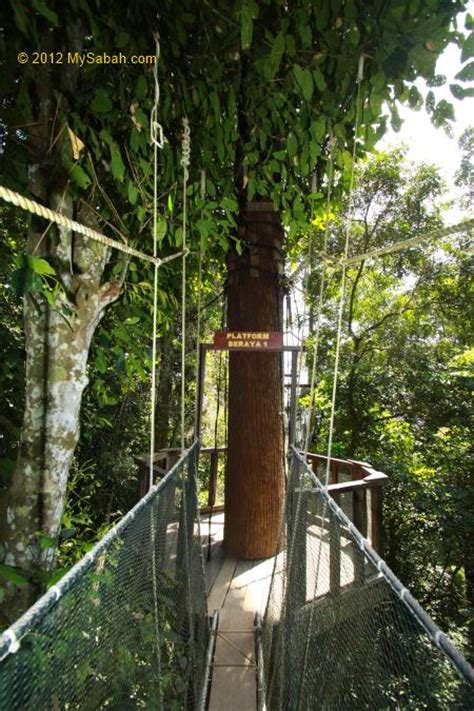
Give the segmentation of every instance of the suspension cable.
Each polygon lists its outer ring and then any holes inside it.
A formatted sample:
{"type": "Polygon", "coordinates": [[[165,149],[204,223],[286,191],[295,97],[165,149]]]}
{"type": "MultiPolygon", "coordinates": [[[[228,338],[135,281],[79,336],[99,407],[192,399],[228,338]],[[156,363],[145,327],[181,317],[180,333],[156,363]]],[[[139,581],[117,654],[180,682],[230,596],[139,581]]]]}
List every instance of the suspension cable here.
{"type": "MultiPolygon", "coordinates": [[[[154,103],[150,119],[150,133],[153,146],[153,256],[156,257],[158,244],[157,235],[158,207],[158,149],[163,149],[163,133],[161,125],[156,121],[160,95],[158,71],[158,65],[160,57],[160,45],[158,35],[155,33],[155,50],[156,58],[154,66],[154,76],[155,90],[154,103]]],[[[153,291],[152,361],[151,368],[150,418],[150,442],[149,465],[149,489],[153,487],[154,471],[155,429],[156,389],[157,330],[158,286],[158,265],[155,264],[154,272],[153,291]]]]}
{"type": "MultiPolygon", "coordinates": [[[[304,445],[304,452],[308,451],[311,434],[312,419],[314,395],[316,378],[321,327],[327,265],[325,260],[323,260],[320,286],[318,302],[318,309],[313,358],[310,381],[310,396],[305,440],[304,445]]],[[[326,205],[326,218],[323,247],[323,251],[327,252],[329,233],[329,215],[334,175],[334,152],[336,143],[334,138],[331,134],[330,141],[330,151],[329,164],[328,185],[326,205]]]]}
{"type": "MultiPolygon", "coordinates": [[[[202,299],[202,265],[203,251],[200,237],[199,241],[198,256],[197,296],[197,313],[196,336],[196,358],[195,381],[199,383],[200,363],[201,351],[200,347],[201,333],[202,299]]],[[[200,196],[202,205],[201,208],[201,219],[203,219],[203,206],[205,197],[206,185],[206,170],[201,168],[200,177],[200,196]]],[[[194,428],[194,437],[197,438],[197,427],[199,415],[199,397],[196,397],[195,421],[194,428]]]]}
{"type": "MultiPolygon", "coordinates": [[[[343,314],[345,302],[345,292],[347,265],[343,260],[342,267],[338,315],[335,359],[334,363],[333,382],[328,440],[326,469],[324,487],[328,488],[331,461],[335,414],[337,389],[339,370],[340,349],[342,337],[342,332],[343,314]]],[[[356,114],[354,132],[354,140],[352,154],[352,160],[349,190],[349,204],[346,218],[345,231],[344,260],[348,258],[350,242],[350,235],[353,217],[354,187],[356,152],[361,115],[361,87],[363,78],[364,62],[364,55],[360,54],[357,79],[356,114]]]]}
{"type": "Polygon", "coordinates": [[[186,270],[187,244],[187,187],[189,176],[190,152],[191,148],[190,139],[190,130],[188,117],[184,117],[182,121],[183,123],[183,132],[181,165],[183,168],[183,210],[182,245],[183,249],[182,256],[182,270],[181,327],[182,333],[181,356],[181,451],[183,454],[185,447],[185,378],[186,356],[186,270]]]}

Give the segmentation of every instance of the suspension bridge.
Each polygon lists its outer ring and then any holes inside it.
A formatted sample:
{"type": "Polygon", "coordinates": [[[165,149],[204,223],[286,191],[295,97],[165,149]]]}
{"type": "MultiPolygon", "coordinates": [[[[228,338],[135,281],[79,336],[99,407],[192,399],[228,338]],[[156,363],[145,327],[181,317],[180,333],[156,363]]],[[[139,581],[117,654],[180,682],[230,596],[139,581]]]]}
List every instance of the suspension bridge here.
{"type": "MultiPolygon", "coordinates": [[[[182,252],[162,260],[157,253],[157,150],[163,146],[162,129],[155,116],[160,92],[155,70],[155,105],[151,120],[151,135],[154,148],[154,255],[148,255],[110,239],[1,186],[0,197],[34,214],[154,265],[154,308],[149,466],[139,502],[84,557],[0,637],[0,708],[5,711],[51,710],[84,711],[135,709],[263,710],[280,711],[371,709],[474,709],[474,670],[379,556],[381,528],[381,492],[388,478],[364,462],[335,459],[331,451],[346,264],[349,260],[349,215],[344,252],[329,445],[327,456],[308,453],[307,440],[302,452],[294,447],[294,431],[290,432],[285,503],[277,549],[269,559],[253,562],[226,557],[223,542],[224,513],[213,506],[200,512],[198,501],[199,477],[204,454],[210,454],[210,486],[215,488],[218,456],[224,451],[216,446],[200,455],[199,439],[186,448],[184,421],[184,381],[182,377],[181,442],[180,452],[164,452],[173,465],[164,469],[155,465],[164,453],[155,453],[154,437],[157,289],[157,271],[166,260],[182,256],[182,373],[185,369],[186,213],[187,168],[189,164],[189,124],[184,121],[183,168],[184,215],[182,252]]],[[[431,237],[423,234],[392,249],[415,246],[431,237]]],[[[472,227],[472,221],[437,233],[434,238],[472,227]]],[[[294,411],[297,377],[292,373],[292,406],[294,411]]],[[[315,354],[311,382],[310,409],[313,403],[315,354]]],[[[365,259],[377,256],[380,251],[360,256],[365,259]]]]}
{"type": "Polygon", "coordinates": [[[474,700],[474,674],[467,662],[393,574],[374,549],[380,534],[378,504],[386,477],[364,463],[340,460],[332,461],[332,484],[326,489],[320,482],[326,458],[290,449],[286,500],[277,555],[264,561],[240,561],[225,557],[222,542],[224,512],[204,513],[200,522],[198,499],[199,444],[195,443],[112,530],[0,638],[0,707],[5,710],[52,709],[244,709],[470,709],[474,700]],[[211,557],[204,563],[208,539],[202,524],[211,525],[211,557]]]}

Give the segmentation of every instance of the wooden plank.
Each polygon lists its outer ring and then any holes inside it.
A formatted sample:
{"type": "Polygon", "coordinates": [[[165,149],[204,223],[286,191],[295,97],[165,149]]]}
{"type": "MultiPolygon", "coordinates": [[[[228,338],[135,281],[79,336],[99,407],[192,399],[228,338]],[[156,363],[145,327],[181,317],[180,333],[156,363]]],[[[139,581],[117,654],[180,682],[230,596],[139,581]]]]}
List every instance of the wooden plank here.
{"type": "Polygon", "coordinates": [[[223,632],[253,631],[254,612],[237,607],[224,606],[220,613],[219,624],[219,630],[223,632]]]}
{"type": "Polygon", "coordinates": [[[225,601],[225,607],[239,608],[244,609],[244,603],[248,586],[251,582],[251,572],[253,565],[253,561],[239,560],[236,565],[233,573],[232,580],[229,587],[225,601]]]}
{"type": "Polygon", "coordinates": [[[216,667],[213,671],[213,676],[209,707],[209,711],[255,711],[256,707],[256,672],[254,667],[216,667]]]}
{"type": "Polygon", "coordinates": [[[247,587],[244,603],[244,609],[258,612],[263,616],[266,607],[274,564],[274,558],[269,558],[262,561],[255,562],[251,572],[252,576],[252,580],[247,587]]]}
{"type": "Polygon", "coordinates": [[[209,593],[214,585],[219,572],[223,564],[225,555],[223,546],[221,541],[211,548],[211,556],[210,560],[205,559],[206,588],[209,593]]]}
{"type": "Polygon", "coordinates": [[[232,581],[232,577],[238,560],[229,557],[224,559],[222,566],[209,593],[208,600],[208,610],[211,615],[214,609],[221,609],[223,605],[230,585],[232,581]]]}
{"type": "Polygon", "coordinates": [[[255,666],[255,636],[254,631],[243,632],[221,631],[219,630],[217,635],[214,666],[255,666]]]}

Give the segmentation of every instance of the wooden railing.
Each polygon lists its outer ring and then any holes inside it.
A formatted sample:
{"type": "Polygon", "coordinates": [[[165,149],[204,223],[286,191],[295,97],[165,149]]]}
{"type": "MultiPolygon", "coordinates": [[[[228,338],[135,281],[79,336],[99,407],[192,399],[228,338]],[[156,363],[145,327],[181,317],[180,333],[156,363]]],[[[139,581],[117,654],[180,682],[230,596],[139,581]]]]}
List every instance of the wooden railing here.
{"type": "MultiPolygon", "coordinates": [[[[216,512],[223,511],[225,507],[221,504],[216,504],[219,462],[221,456],[227,452],[227,447],[205,447],[200,449],[200,456],[210,461],[205,465],[209,467],[208,476],[207,499],[207,505],[200,508],[200,513],[205,514],[211,511],[216,512]]],[[[165,448],[157,451],[154,456],[154,465],[153,470],[155,483],[164,476],[179,458],[181,451],[179,448],[165,448]]],[[[138,485],[138,498],[144,497],[149,487],[149,455],[140,455],[134,458],[139,468],[138,485]]]]}
{"type": "MultiPolygon", "coordinates": [[[[373,469],[370,464],[360,461],[331,458],[329,485],[328,490],[332,496],[346,511],[364,537],[368,537],[376,550],[381,551],[382,507],[383,488],[388,481],[388,476],[373,469]]],[[[200,508],[201,513],[223,511],[225,506],[216,503],[219,464],[221,457],[226,456],[227,447],[205,447],[200,450],[201,457],[209,460],[208,467],[207,505],[200,508]]],[[[158,481],[173,465],[179,457],[181,450],[177,448],[166,448],[156,451],[154,458],[154,482],[158,481]]],[[[139,467],[139,481],[138,494],[140,498],[149,490],[149,472],[148,455],[143,455],[134,459],[139,467]]],[[[321,479],[325,476],[327,457],[307,452],[306,457],[316,475],[321,479]]]]}
{"type": "MultiPolygon", "coordinates": [[[[328,492],[342,508],[349,509],[351,519],[363,536],[369,538],[374,548],[380,553],[381,547],[382,515],[382,505],[383,487],[388,483],[388,476],[382,472],[376,471],[369,463],[356,460],[345,460],[331,457],[328,492]]],[[[316,475],[321,480],[325,477],[328,457],[317,454],[307,453],[306,457],[316,475]]]]}

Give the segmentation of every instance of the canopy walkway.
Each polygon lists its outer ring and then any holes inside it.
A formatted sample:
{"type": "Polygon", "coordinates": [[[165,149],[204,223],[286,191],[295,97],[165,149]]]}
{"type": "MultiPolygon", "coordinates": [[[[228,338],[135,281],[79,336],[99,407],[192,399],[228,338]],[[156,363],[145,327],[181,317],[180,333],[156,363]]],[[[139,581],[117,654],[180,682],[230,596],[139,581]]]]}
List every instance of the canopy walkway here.
{"type": "Polygon", "coordinates": [[[205,568],[198,507],[197,470],[197,442],[110,532],[0,638],[0,708],[6,711],[128,709],[278,709],[472,709],[474,702],[474,674],[471,667],[392,573],[368,541],[376,544],[379,491],[386,477],[357,462],[331,461],[334,482],[326,490],[316,476],[325,458],[291,450],[284,518],[278,550],[272,559],[256,562],[226,559],[222,545],[223,513],[208,514],[213,554],[205,568]]]}

